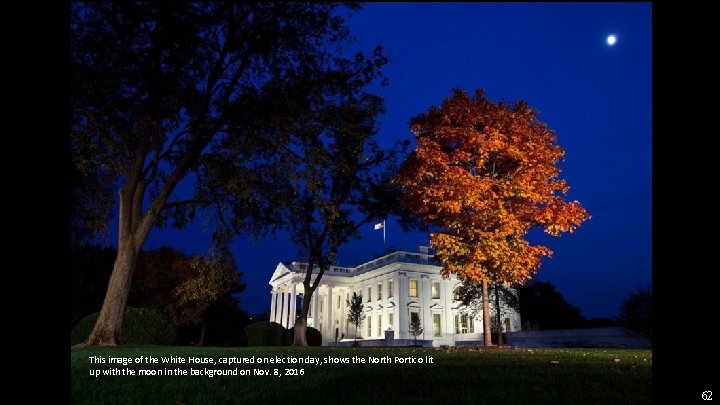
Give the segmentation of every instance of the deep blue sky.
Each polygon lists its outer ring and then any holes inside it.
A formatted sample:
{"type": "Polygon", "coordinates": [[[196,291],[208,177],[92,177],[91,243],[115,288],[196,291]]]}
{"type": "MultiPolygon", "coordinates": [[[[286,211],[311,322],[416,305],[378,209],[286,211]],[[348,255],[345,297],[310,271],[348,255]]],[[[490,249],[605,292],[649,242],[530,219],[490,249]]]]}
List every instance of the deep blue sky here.
{"type": "MultiPolygon", "coordinates": [[[[472,92],[482,86],[490,99],[513,101],[524,99],[540,112],[539,117],[557,132],[558,143],[567,151],[561,174],[571,186],[568,198],[579,200],[593,217],[573,234],[554,238],[538,232],[531,235],[532,240],[547,244],[554,252],[554,258],[545,260],[536,278],[552,282],[571,304],[579,306],[586,317],[607,317],[615,315],[622,299],[631,291],[651,285],[651,220],[652,198],[651,157],[651,4],[643,3],[549,4],[535,3],[487,4],[477,3],[370,3],[348,20],[356,41],[352,49],[369,51],[377,44],[382,44],[390,60],[384,71],[391,84],[373,89],[385,98],[387,111],[381,119],[380,141],[385,145],[402,138],[413,139],[407,124],[411,117],[441,103],[454,86],[472,92]],[[606,44],[606,36],[616,33],[618,41],[612,48],[606,44]]],[[[241,295],[242,308],[251,313],[270,310],[269,279],[279,261],[302,260],[286,235],[278,234],[258,243],[241,239],[232,244],[248,290],[241,295]]],[[[429,241],[425,233],[403,233],[392,218],[388,221],[386,245],[382,241],[382,234],[369,226],[362,233],[362,239],[348,244],[339,253],[340,265],[360,264],[391,246],[412,250],[429,241]]],[[[189,253],[205,252],[211,244],[201,217],[182,231],[157,229],[151,231],[145,250],[168,244],[189,253]]]]}

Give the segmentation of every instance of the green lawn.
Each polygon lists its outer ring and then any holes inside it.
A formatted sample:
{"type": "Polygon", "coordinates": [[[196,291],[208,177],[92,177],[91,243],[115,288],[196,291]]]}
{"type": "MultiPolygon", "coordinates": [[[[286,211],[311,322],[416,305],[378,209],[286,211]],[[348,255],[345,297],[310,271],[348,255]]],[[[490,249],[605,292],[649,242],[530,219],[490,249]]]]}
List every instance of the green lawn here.
{"type": "Polygon", "coordinates": [[[286,400],[288,404],[313,402],[320,405],[344,404],[425,403],[520,404],[642,404],[651,402],[652,352],[648,350],[594,349],[500,349],[483,350],[406,348],[293,348],[289,347],[213,348],[135,346],[114,348],[71,348],[72,404],[194,404],[275,403],[286,400]],[[173,364],[90,364],[89,356],[124,358],[175,356],[209,358],[245,357],[282,358],[292,357],[377,358],[389,357],[433,358],[433,364],[325,364],[321,365],[253,364],[228,365],[173,364]],[[107,370],[111,368],[142,370],[189,369],[249,370],[258,369],[285,374],[287,369],[303,370],[303,375],[237,376],[90,376],[91,370],[107,370]]]}

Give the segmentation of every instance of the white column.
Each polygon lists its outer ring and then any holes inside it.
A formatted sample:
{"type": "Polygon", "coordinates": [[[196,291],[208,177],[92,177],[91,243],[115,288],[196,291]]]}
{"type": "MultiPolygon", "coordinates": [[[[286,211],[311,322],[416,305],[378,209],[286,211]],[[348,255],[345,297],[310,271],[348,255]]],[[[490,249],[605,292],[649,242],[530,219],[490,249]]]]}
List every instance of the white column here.
{"type": "Polygon", "coordinates": [[[420,335],[424,339],[431,339],[433,336],[433,325],[431,311],[429,307],[432,305],[431,292],[431,282],[428,275],[423,274],[420,279],[421,281],[421,301],[420,299],[421,307],[421,312],[423,328],[423,334],[420,335]]]}
{"type": "Polygon", "coordinates": [[[271,306],[269,320],[271,322],[275,322],[275,312],[276,306],[275,302],[277,297],[276,291],[275,293],[274,288],[271,292],[271,306]]]}
{"type": "MultiPolygon", "coordinates": [[[[452,281],[444,279],[441,283],[442,289],[441,289],[443,296],[443,313],[442,318],[445,320],[443,325],[440,326],[443,327],[442,332],[443,336],[448,340],[454,332],[454,321],[451,308],[452,306],[452,281]]],[[[446,344],[454,344],[454,342],[450,342],[446,339],[446,344]]]]}
{"type": "Polygon", "coordinates": [[[333,287],[328,286],[327,303],[327,317],[326,328],[327,332],[326,336],[328,341],[334,341],[334,333],[333,308],[333,287]]]}
{"type": "Polygon", "coordinates": [[[280,294],[279,302],[278,317],[278,323],[282,325],[283,327],[285,326],[284,321],[284,317],[282,316],[286,315],[287,311],[285,309],[286,300],[285,297],[285,292],[281,291],[280,294]]]}
{"type": "Polygon", "coordinates": [[[396,338],[401,339],[406,339],[411,338],[408,331],[408,321],[409,323],[408,314],[408,283],[409,277],[406,275],[399,275],[396,280],[396,284],[398,284],[397,304],[398,306],[398,326],[396,334],[396,338]]]}
{"type": "Polygon", "coordinates": [[[282,325],[286,328],[289,328],[289,321],[290,313],[289,315],[290,303],[290,293],[286,291],[285,296],[284,313],[283,320],[284,324],[282,325]]]}
{"type": "Polygon", "coordinates": [[[400,309],[399,304],[399,277],[393,277],[393,297],[392,301],[395,303],[395,307],[392,308],[393,314],[393,323],[392,327],[395,332],[395,338],[399,338],[400,334],[399,323],[399,313],[400,309]]]}
{"type": "Polygon", "coordinates": [[[293,283],[291,290],[291,297],[290,304],[289,317],[288,324],[289,324],[288,328],[293,327],[295,322],[296,316],[296,305],[297,297],[296,292],[297,292],[295,283],[293,283]]]}
{"type": "Polygon", "coordinates": [[[320,301],[319,297],[320,291],[318,287],[314,293],[311,300],[313,320],[313,327],[319,330],[320,319],[319,308],[319,301],[320,301]]]}
{"type": "Polygon", "coordinates": [[[347,316],[347,311],[346,304],[345,300],[346,290],[339,291],[340,297],[340,309],[339,320],[340,320],[339,327],[339,332],[338,341],[343,335],[347,336],[347,332],[346,328],[347,322],[346,318],[347,316]]]}

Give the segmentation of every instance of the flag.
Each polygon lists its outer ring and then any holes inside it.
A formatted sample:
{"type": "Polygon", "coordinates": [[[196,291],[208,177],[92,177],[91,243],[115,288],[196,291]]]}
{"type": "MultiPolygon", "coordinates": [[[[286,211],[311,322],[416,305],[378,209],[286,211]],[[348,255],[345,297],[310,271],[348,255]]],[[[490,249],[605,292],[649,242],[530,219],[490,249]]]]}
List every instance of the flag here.
{"type": "Polygon", "coordinates": [[[383,243],[385,243],[385,220],[384,220],[380,223],[378,223],[374,225],[374,230],[377,230],[382,229],[383,231],[383,243]]]}

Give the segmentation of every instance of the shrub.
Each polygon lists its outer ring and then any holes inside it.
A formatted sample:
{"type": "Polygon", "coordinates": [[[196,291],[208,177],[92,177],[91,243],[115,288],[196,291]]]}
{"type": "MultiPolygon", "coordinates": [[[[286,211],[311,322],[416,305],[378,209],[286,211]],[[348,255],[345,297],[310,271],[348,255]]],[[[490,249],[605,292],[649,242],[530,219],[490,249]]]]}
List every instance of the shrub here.
{"type": "Polygon", "coordinates": [[[307,327],[306,333],[306,337],[308,345],[313,346],[321,346],[322,342],[322,335],[320,331],[319,330],[312,327],[307,327]]]}
{"type": "MultiPolygon", "coordinates": [[[[318,329],[307,326],[306,329],[306,341],[309,346],[322,346],[322,334],[318,329]]],[[[292,345],[294,338],[294,327],[288,330],[287,341],[287,345],[292,345]]]]}
{"type": "MultiPolygon", "coordinates": [[[[159,311],[142,308],[127,307],[123,318],[122,331],[123,344],[134,345],[172,345],[176,337],[176,331],[169,319],[159,311]]],[[[84,342],[87,338],[95,325],[99,312],[97,312],[83,318],[71,331],[71,344],[74,345],[84,342]]]]}
{"type": "Polygon", "coordinates": [[[247,337],[248,346],[280,346],[287,345],[287,330],[279,323],[262,321],[264,322],[258,322],[248,325],[245,329],[247,337]]]}

